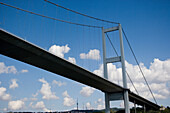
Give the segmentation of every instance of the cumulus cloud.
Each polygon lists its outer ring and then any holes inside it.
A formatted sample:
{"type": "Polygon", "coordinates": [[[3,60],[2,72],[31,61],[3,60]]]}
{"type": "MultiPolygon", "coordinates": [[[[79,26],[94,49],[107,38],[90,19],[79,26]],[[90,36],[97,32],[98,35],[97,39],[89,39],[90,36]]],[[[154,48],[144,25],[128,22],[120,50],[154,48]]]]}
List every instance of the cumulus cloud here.
{"type": "MultiPolygon", "coordinates": [[[[154,60],[150,65],[148,69],[143,63],[140,63],[140,65],[151,88],[153,92],[155,97],[158,99],[165,99],[169,97],[170,95],[170,90],[167,85],[168,83],[169,85],[170,77],[170,59],[163,61],[162,61],[158,59],[154,59],[154,60]]],[[[148,99],[151,99],[152,97],[145,83],[143,78],[137,65],[135,65],[131,64],[126,61],[126,69],[139,93],[141,95],[148,99]]],[[[117,67],[114,65],[110,63],[109,65],[108,63],[108,80],[118,84],[122,86],[122,69],[117,67]]],[[[101,65],[98,70],[94,70],[93,72],[98,75],[102,77],[103,77],[103,65],[101,65]]],[[[131,90],[131,91],[135,92],[135,91],[127,77],[128,83],[128,85],[131,90]]]]}
{"type": "Polygon", "coordinates": [[[28,101],[28,98],[24,97],[26,98],[21,99],[21,101],[28,101]]]}
{"type": "Polygon", "coordinates": [[[87,102],[86,104],[86,108],[90,110],[91,109],[93,109],[90,102],[87,102]]]}
{"type": "MultiPolygon", "coordinates": [[[[149,82],[161,83],[170,81],[170,69],[169,71],[170,65],[170,59],[163,61],[162,61],[158,59],[154,59],[154,60],[151,64],[149,68],[145,67],[143,63],[140,63],[140,67],[141,66],[144,73],[146,77],[149,82]]],[[[138,66],[136,65],[128,64],[130,63],[126,62],[127,72],[128,70],[129,74],[133,76],[136,81],[141,82],[142,80],[142,76],[140,75],[138,66]],[[135,74],[136,76],[133,75],[135,74]]]]}
{"type": "Polygon", "coordinates": [[[33,97],[37,97],[38,96],[38,92],[40,91],[38,91],[34,94],[32,94],[33,97]]]}
{"type": "Polygon", "coordinates": [[[70,48],[67,46],[69,45],[61,46],[54,45],[49,48],[49,52],[59,57],[64,58],[64,54],[69,52],[70,48]]]}
{"type": "Polygon", "coordinates": [[[34,97],[30,98],[30,100],[35,101],[39,100],[35,97],[37,97],[39,93],[38,92],[40,91],[38,91],[34,94],[31,95],[34,97]]]}
{"type": "Polygon", "coordinates": [[[100,51],[96,49],[92,49],[94,50],[90,50],[87,54],[83,53],[80,54],[80,58],[83,59],[89,59],[96,60],[100,60],[101,56],[100,58],[100,51]]]}
{"type": "MultiPolygon", "coordinates": [[[[124,108],[124,102],[123,100],[120,104],[120,107],[123,108],[124,108]]],[[[129,103],[129,107],[131,108],[135,106],[134,105],[133,103],[129,103]]]]}
{"type": "Polygon", "coordinates": [[[18,79],[13,79],[12,78],[11,83],[9,87],[10,89],[14,89],[18,87],[17,80],[18,79]]]}
{"type": "Polygon", "coordinates": [[[0,74],[5,73],[11,73],[16,74],[17,72],[16,68],[13,66],[7,66],[2,62],[0,62],[0,74]]]}
{"type": "Polygon", "coordinates": [[[40,93],[44,96],[41,98],[49,100],[50,99],[58,99],[60,98],[56,96],[54,92],[51,91],[51,87],[47,81],[46,82],[44,78],[38,80],[43,83],[42,86],[40,90],[40,93]]]}
{"type": "Polygon", "coordinates": [[[70,57],[69,56],[68,61],[74,64],[76,64],[76,59],[72,57],[70,57]]]}
{"type": "Polygon", "coordinates": [[[20,73],[27,73],[29,71],[25,69],[24,69],[20,71],[22,72],[20,73]]]}
{"type": "MultiPolygon", "coordinates": [[[[121,80],[122,78],[122,74],[121,76],[122,71],[121,68],[117,68],[116,65],[114,65],[110,63],[108,65],[107,63],[108,71],[108,80],[109,80],[115,83],[121,80]]],[[[99,76],[103,77],[103,65],[100,65],[99,69],[97,70],[95,70],[92,72],[99,76]]]]}
{"type": "Polygon", "coordinates": [[[2,87],[0,87],[0,100],[10,100],[11,97],[9,93],[8,95],[6,92],[6,88],[2,87]]]}
{"type": "Polygon", "coordinates": [[[19,110],[23,108],[25,104],[22,100],[17,100],[15,101],[10,101],[8,104],[8,109],[11,110],[19,110]]]}
{"type": "Polygon", "coordinates": [[[95,104],[100,104],[102,102],[102,98],[99,98],[96,102],[95,100],[95,104]]]}
{"type": "Polygon", "coordinates": [[[55,84],[59,86],[59,87],[64,86],[67,84],[64,82],[53,80],[52,84],[55,84]]]}
{"type": "Polygon", "coordinates": [[[95,89],[88,86],[85,86],[84,88],[83,86],[80,92],[81,95],[87,97],[91,96],[93,94],[94,90],[95,89]]]}
{"type": "Polygon", "coordinates": [[[66,91],[64,92],[63,92],[62,96],[65,97],[71,97],[69,96],[67,91],[66,91]]]}
{"type": "Polygon", "coordinates": [[[74,105],[75,104],[75,100],[73,98],[69,97],[64,97],[64,100],[63,105],[69,107],[74,105]]]}
{"type": "Polygon", "coordinates": [[[2,110],[6,112],[7,110],[7,108],[5,108],[2,110]]]}
{"type": "Polygon", "coordinates": [[[44,102],[42,101],[38,102],[33,106],[32,104],[34,103],[30,103],[30,106],[32,106],[32,108],[39,110],[43,110],[45,112],[50,112],[50,110],[48,110],[45,106],[44,102]]]}
{"type": "Polygon", "coordinates": [[[105,102],[101,99],[103,98],[99,98],[96,102],[95,100],[95,104],[97,104],[97,109],[100,110],[105,108],[105,102]]]}
{"type": "Polygon", "coordinates": [[[105,109],[105,105],[103,104],[98,104],[97,108],[98,110],[105,109]]]}
{"type": "Polygon", "coordinates": [[[35,106],[36,109],[41,109],[45,108],[44,102],[42,101],[38,102],[37,102],[35,106]]]}
{"type": "Polygon", "coordinates": [[[38,99],[34,97],[29,99],[32,101],[37,101],[38,99]]]}
{"type": "MultiPolygon", "coordinates": [[[[169,92],[167,85],[166,87],[166,83],[159,83],[161,84],[155,83],[150,83],[149,85],[151,89],[153,92],[154,97],[157,99],[165,99],[169,97],[170,95],[170,90],[169,92]]],[[[151,94],[148,90],[148,88],[146,84],[144,83],[138,82],[140,83],[134,82],[134,84],[140,95],[141,95],[145,98],[150,99],[152,99],[152,95],[151,94]]],[[[131,83],[128,83],[128,85],[131,90],[131,91],[135,92],[135,91],[131,83]]]]}
{"type": "Polygon", "coordinates": [[[69,107],[74,105],[75,104],[75,100],[69,96],[69,95],[66,90],[65,92],[62,93],[64,94],[62,94],[64,98],[63,105],[69,107]]]}

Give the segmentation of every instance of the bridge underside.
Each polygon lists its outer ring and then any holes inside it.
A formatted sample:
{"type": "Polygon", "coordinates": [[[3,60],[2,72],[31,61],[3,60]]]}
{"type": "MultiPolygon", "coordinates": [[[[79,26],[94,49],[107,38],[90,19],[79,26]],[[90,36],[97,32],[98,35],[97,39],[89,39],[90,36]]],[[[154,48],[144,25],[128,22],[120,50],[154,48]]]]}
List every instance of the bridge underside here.
{"type": "MultiPolygon", "coordinates": [[[[62,76],[73,80],[84,84],[95,88],[107,93],[112,94],[123,94],[124,88],[113,83],[103,78],[96,75],[95,74],[84,69],[61,58],[54,55],[45,50],[34,45],[16,36],[1,29],[0,30],[0,54],[4,55],[9,57],[26,63],[40,68],[48,71],[62,76]]],[[[130,101],[142,106],[145,105],[146,109],[158,109],[161,107],[160,106],[140,96],[133,93],[129,90],[129,99],[130,101]]]]}

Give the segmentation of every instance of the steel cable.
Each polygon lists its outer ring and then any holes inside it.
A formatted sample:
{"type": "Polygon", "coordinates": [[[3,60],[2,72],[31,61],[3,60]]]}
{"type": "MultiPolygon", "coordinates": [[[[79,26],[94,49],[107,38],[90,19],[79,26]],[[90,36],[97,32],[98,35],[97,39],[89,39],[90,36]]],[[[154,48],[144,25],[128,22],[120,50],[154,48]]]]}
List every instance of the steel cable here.
{"type": "Polygon", "coordinates": [[[42,17],[43,17],[54,20],[66,23],[71,24],[82,26],[90,27],[97,28],[103,28],[99,26],[97,26],[88,25],[84,24],[76,23],[72,22],[59,19],[51,17],[46,16],[41,14],[36,13],[26,10],[13,6],[11,6],[11,5],[0,2],[0,4],[13,8],[19,10],[29,13],[35,15],[42,17]]]}
{"type": "MultiPolygon", "coordinates": [[[[108,38],[111,45],[115,52],[118,58],[118,56],[119,56],[112,42],[111,41],[111,40],[107,33],[106,34],[107,38],[108,38]]],[[[127,74],[129,79],[131,83],[138,95],[139,95],[139,94],[131,78],[130,77],[130,76],[126,70],[126,74],[127,74]]]]}
{"type": "Polygon", "coordinates": [[[114,22],[106,20],[100,19],[95,17],[89,16],[89,15],[78,12],[71,9],[66,8],[60,5],[59,5],[47,0],[44,0],[44,1],[56,6],[61,8],[72,12],[86,17],[100,21],[101,21],[114,24],[120,24],[118,22],[114,22]]]}
{"type": "Polygon", "coordinates": [[[152,96],[156,104],[157,104],[157,102],[155,98],[149,85],[143,72],[140,66],[135,54],[130,44],[130,42],[129,42],[127,37],[122,27],[122,31],[124,35],[129,47],[131,51],[138,66],[143,77],[145,81],[152,96]]]}

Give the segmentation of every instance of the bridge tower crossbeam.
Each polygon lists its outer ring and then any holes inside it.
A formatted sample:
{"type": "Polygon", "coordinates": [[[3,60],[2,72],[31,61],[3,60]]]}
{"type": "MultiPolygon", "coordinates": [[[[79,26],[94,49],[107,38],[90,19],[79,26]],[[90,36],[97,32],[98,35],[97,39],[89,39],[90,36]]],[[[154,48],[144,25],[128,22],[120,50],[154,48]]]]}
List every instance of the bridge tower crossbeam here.
{"type": "Polygon", "coordinates": [[[104,76],[107,80],[108,79],[107,64],[108,63],[110,63],[121,62],[122,70],[123,82],[123,86],[125,90],[122,92],[115,93],[111,93],[111,94],[107,92],[105,92],[105,113],[110,113],[110,101],[117,100],[122,100],[122,99],[124,100],[125,112],[126,113],[130,113],[129,106],[129,101],[127,85],[126,74],[125,66],[124,49],[123,45],[122,30],[121,24],[118,24],[120,25],[110,28],[106,29],[102,28],[102,34],[103,50],[103,60],[104,76]],[[109,58],[106,57],[106,46],[105,33],[115,31],[116,31],[119,30],[119,34],[120,46],[121,56],[109,58]]]}

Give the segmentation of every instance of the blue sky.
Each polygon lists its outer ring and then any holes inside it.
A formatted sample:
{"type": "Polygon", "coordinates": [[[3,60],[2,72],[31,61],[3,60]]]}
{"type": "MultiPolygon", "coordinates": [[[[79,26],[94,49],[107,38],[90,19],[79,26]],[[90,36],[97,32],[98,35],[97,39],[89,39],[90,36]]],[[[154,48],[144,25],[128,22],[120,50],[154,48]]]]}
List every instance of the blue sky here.
{"type": "MultiPolygon", "coordinates": [[[[50,0],[53,2],[68,8],[96,17],[112,21],[120,22],[128,37],[148,81],[154,93],[159,105],[169,106],[170,96],[170,51],[169,53],[170,31],[169,27],[170,25],[170,1],[146,0],[139,1],[131,0],[127,1],[123,0],[118,1],[114,0],[92,0],[94,1],[88,0],[50,0]]],[[[104,108],[104,96],[102,92],[84,85],[46,71],[1,55],[0,56],[0,111],[42,111],[55,110],[59,111],[64,110],[68,110],[76,108],[76,102],[78,98],[80,109],[100,109],[104,108]]],[[[80,26],[72,25],[40,17],[1,5],[0,6],[0,28],[4,29],[28,41],[37,45],[54,54],[93,72],[102,77],[102,44],[101,29],[84,27],[80,26]]],[[[52,5],[42,0],[26,0],[22,1],[16,0],[0,0],[2,2],[21,8],[38,13],[52,17],[69,21],[74,22],[92,25],[102,26],[106,28],[115,26],[117,25],[97,21],[66,11],[58,7],[52,5]]],[[[141,96],[147,97],[149,100],[153,101],[143,80],[136,65],[132,55],[124,38],[125,55],[127,71],[128,71],[141,96]]],[[[120,85],[122,84],[121,77],[120,64],[108,64],[109,80],[120,85]]],[[[116,49],[119,50],[119,41],[118,32],[108,33],[116,49]]],[[[107,40],[107,57],[116,56],[107,40]]],[[[121,101],[116,102],[111,102],[112,107],[123,107],[121,101]]],[[[134,91],[129,81],[128,80],[128,85],[131,90],[134,91]]]]}

